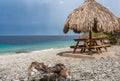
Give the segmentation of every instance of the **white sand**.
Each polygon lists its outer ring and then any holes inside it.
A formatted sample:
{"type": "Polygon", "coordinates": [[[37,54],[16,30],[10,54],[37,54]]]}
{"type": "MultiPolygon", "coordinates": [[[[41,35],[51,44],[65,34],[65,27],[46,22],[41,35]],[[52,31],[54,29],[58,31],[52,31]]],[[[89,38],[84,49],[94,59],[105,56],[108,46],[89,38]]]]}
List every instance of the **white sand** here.
{"type": "Polygon", "coordinates": [[[81,76],[80,75],[88,72],[92,74],[96,73],[96,75],[94,79],[96,80],[105,81],[117,81],[118,78],[120,80],[119,74],[120,74],[120,70],[119,69],[116,71],[119,71],[118,73],[114,73],[108,72],[106,73],[112,74],[114,75],[110,75],[109,78],[104,78],[105,75],[107,77],[108,74],[106,74],[103,76],[100,76],[100,72],[104,72],[103,73],[108,70],[109,69],[112,70],[116,67],[119,67],[120,65],[119,59],[120,55],[119,56],[120,50],[120,46],[114,46],[109,49],[109,51],[111,51],[113,53],[114,57],[110,57],[102,58],[98,60],[94,59],[75,58],[63,57],[57,54],[61,54],[62,52],[71,51],[73,50],[69,48],[52,49],[39,51],[36,51],[28,53],[24,53],[8,55],[1,55],[0,58],[0,77],[6,81],[10,81],[12,79],[17,79],[21,77],[23,78],[27,76],[27,70],[30,64],[34,61],[43,62],[48,65],[51,66],[56,65],[54,64],[61,62],[59,63],[64,63],[72,73],[80,76],[76,76],[77,78],[81,78],[81,76]],[[119,76],[117,77],[115,79],[115,76],[119,76]],[[113,77],[113,79],[110,78],[113,77]],[[107,66],[108,68],[107,70],[107,66]],[[98,69],[98,73],[97,71],[98,69]],[[111,64],[112,63],[114,64],[111,64]],[[77,73],[79,74],[76,74],[77,73]],[[99,79],[100,78],[102,79],[99,79]]]}

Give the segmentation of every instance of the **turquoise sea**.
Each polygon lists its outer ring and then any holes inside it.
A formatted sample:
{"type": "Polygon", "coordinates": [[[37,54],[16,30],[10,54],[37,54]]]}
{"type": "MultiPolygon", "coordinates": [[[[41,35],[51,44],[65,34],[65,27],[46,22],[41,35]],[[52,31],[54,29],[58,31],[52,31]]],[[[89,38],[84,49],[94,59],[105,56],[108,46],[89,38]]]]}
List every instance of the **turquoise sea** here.
{"type": "Polygon", "coordinates": [[[71,46],[69,45],[74,45],[75,43],[73,39],[80,37],[78,36],[0,36],[0,54],[15,53],[28,52],[33,51],[44,50],[54,48],[52,49],[57,48],[65,48],[71,46]]]}

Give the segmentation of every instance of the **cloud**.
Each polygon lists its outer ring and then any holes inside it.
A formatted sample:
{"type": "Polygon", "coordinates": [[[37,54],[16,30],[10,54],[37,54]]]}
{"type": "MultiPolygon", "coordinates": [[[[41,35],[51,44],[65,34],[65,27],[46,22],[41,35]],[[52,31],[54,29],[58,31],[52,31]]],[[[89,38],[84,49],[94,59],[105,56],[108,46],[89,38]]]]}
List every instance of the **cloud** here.
{"type": "MultiPolygon", "coordinates": [[[[40,35],[45,34],[60,34],[64,33],[62,32],[65,21],[67,17],[70,13],[73,10],[78,7],[78,6],[84,2],[84,0],[0,0],[0,35],[3,34],[36,34],[40,35]],[[43,31],[44,30],[46,31],[43,31]]],[[[120,1],[108,0],[95,0],[98,2],[103,5],[109,9],[116,15],[119,17],[120,17],[120,4],[119,6],[120,1]]]]}
{"type": "Polygon", "coordinates": [[[64,4],[64,1],[62,0],[59,1],[60,4],[64,4]]]}
{"type": "Polygon", "coordinates": [[[31,4],[30,5],[38,3],[40,4],[52,2],[49,0],[21,0],[27,4],[31,4]]]}

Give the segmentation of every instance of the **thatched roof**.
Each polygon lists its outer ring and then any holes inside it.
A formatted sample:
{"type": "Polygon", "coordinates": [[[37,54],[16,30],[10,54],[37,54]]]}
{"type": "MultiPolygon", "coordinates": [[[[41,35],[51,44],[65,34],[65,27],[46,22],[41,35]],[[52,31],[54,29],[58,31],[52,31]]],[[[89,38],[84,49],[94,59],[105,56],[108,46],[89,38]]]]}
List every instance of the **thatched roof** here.
{"type": "Polygon", "coordinates": [[[120,25],[120,18],[118,18],[119,22],[120,25]]]}
{"type": "Polygon", "coordinates": [[[118,21],[118,18],[114,15],[106,8],[100,4],[98,3],[94,0],[85,0],[85,2],[80,6],[76,9],[72,11],[72,12],[68,17],[65,24],[64,29],[64,33],[66,33],[70,30],[69,29],[74,31],[76,33],[87,32],[91,30],[94,32],[109,32],[116,31],[120,29],[118,21]]]}

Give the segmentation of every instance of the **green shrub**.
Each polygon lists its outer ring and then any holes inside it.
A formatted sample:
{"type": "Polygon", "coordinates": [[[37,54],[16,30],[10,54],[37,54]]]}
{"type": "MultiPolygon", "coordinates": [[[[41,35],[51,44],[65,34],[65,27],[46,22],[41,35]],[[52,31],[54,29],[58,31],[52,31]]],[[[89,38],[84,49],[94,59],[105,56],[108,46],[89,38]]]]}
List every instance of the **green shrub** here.
{"type": "Polygon", "coordinates": [[[92,37],[105,37],[105,34],[101,32],[100,33],[96,33],[92,32],[92,37]]]}
{"type": "Polygon", "coordinates": [[[105,33],[99,32],[101,33],[94,33],[93,31],[92,36],[93,37],[104,37],[109,40],[111,44],[113,44],[117,42],[115,35],[111,33],[105,33]]]}
{"type": "Polygon", "coordinates": [[[117,42],[115,35],[111,33],[106,33],[106,37],[110,42],[111,43],[113,44],[117,42]]]}

